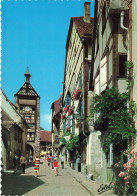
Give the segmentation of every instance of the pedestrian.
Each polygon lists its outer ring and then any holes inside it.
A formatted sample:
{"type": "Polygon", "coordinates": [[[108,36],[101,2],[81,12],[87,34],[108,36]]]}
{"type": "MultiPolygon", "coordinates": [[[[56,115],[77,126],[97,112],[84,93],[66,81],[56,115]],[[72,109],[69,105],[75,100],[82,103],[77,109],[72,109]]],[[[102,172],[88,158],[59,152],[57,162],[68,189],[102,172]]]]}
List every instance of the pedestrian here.
{"type": "Polygon", "coordinates": [[[52,155],[51,164],[52,169],[54,168],[53,165],[55,156],[54,158],[54,155],[52,155]]]}
{"type": "Polygon", "coordinates": [[[44,160],[46,160],[46,155],[44,153],[44,160]]]}
{"type": "Polygon", "coordinates": [[[48,156],[47,160],[48,162],[48,166],[50,166],[51,159],[49,155],[48,156]]]}
{"type": "Polygon", "coordinates": [[[24,155],[22,154],[21,158],[20,159],[20,164],[22,168],[22,173],[25,174],[25,169],[27,162],[27,161],[24,155]]]}
{"type": "Polygon", "coordinates": [[[19,158],[15,152],[15,154],[13,158],[13,163],[14,171],[14,175],[16,173],[19,161],[19,158]]]}
{"type": "Polygon", "coordinates": [[[56,158],[55,158],[53,163],[54,167],[54,175],[57,176],[59,172],[58,169],[58,163],[56,158]]]}
{"type": "Polygon", "coordinates": [[[39,155],[37,155],[34,162],[34,169],[36,176],[37,178],[38,176],[39,170],[39,166],[40,162],[39,155]]]}
{"type": "Polygon", "coordinates": [[[64,168],[64,155],[62,155],[61,160],[61,164],[63,170],[64,168]]]}

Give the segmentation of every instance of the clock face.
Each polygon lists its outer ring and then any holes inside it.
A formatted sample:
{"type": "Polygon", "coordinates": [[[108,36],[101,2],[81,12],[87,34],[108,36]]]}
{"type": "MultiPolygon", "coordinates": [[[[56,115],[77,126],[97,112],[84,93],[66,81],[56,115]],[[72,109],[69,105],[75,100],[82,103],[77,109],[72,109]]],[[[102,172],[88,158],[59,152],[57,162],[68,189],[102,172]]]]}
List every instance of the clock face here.
{"type": "Polygon", "coordinates": [[[28,106],[26,106],[25,109],[25,111],[30,111],[30,107],[28,106]]]}

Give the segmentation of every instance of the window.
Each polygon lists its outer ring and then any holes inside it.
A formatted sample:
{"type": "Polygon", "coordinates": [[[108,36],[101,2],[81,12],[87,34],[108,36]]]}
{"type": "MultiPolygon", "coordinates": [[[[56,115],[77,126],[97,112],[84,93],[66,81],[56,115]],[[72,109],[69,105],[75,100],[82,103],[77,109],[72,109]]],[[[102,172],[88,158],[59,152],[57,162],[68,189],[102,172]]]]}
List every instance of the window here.
{"type": "Polygon", "coordinates": [[[75,58],[76,57],[77,51],[76,52],[76,48],[75,46],[74,53],[75,58]]]}
{"type": "Polygon", "coordinates": [[[65,102],[65,106],[68,105],[70,105],[70,95],[66,95],[65,102]]]}
{"type": "Polygon", "coordinates": [[[97,42],[97,46],[96,55],[98,53],[99,49],[99,31],[98,29],[96,37],[97,42]]]}
{"type": "Polygon", "coordinates": [[[26,106],[25,109],[25,111],[30,111],[30,107],[28,106],[26,106]]]}
{"type": "Polygon", "coordinates": [[[79,87],[82,87],[82,72],[80,72],[79,79],[79,87]]]}
{"type": "Polygon", "coordinates": [[[35,111],[35,108],[32,108],[32,111],[35,111]]]}
{"type": "Polygon", "coordinates": [[[21,105],[20,110],[23,110],[23,107],[21,105]]]}
{"type": "Polygon", "coordinates": [[[66,122],[64,122],[63,127],[63,132],[66,132],[66,122]]]}
{"type": "Polygon", "coordinates": [[[127,61],[127,55],[119,55],[119,76],[126,76],[126,66],[125,62],[127,61]]]}
{"type": "Polygon", "coordinates": [[[91,65],[92,64],[88,63],[88,79],[90,82],[90,78],[91,68],[90,70],[91,65]]]}
{"type": "Polygon", "coordinates": [[[68,129],[70,127],[71,123],[70,116],[68,116],[68,129]]]}
{"type": "Polygon", "coordinates": [[[31,117],[29,116],[25,116],[25,117],[26,120],[30,120],[31,117]]]}

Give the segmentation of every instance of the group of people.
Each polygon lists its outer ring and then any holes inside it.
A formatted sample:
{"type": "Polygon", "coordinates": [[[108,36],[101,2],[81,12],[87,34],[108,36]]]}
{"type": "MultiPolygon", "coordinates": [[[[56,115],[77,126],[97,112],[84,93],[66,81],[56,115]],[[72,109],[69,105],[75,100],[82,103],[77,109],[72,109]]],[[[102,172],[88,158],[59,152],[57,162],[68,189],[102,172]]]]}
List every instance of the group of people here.
{"type": "MultiPolygon", "coordinates": [[[[13,160],[14,174],[15,174],[19,165],[22,167],[22,173],[25,174],[25,169],[28,162],[29,161],[30,162],[30,158],[28,161],[27,159],[22,153],[22,155],[19,159],[19,155],[18,157],[16,153],[13,158],[13,160]]],[[[37,155],[33,163],[34,163],[34,171],[36,176],[38,176],[39,168],[40,160],[39,155],[37,155]]],[[[32,159],[33,161],[32,157],[33,156],[30,157],[32,162],[32,159]]]]}
{"type": "MultiPolygon", "coordinates": [[[[54,167],[54,175],[57,176],[59,172],[58,168],[59,169],[58,161],[59,163],[59,158],[57,156],[53,155],[54,156],[49,156],[47,157],[48,165],[49,167],[51,165],[52,170],[54,167]]],[[[62,155],[61,158],[61,166],[63,170],[64,168],[64,155],[62,155]]],[[[45,157],[44,158],[45,160],[45,157]]]]}
{"type": "Polygon", "coordinates": [[[24,155],[22,154],[20,158],[19,159],[19,155],[18,157],[16,153],[14,157],[13,156],[13,160],[14,174],[15,174],[19,165],[22,167],[22,173],[26,174],[25,173],[25,168],[27,164],[27,161],[24,155]]]}
{"type": "MultiPolygon", "coordinates": [[[[25,174],[25,169],[27,164],[27,160],[23,154],[22,155],[20,158],[16,155],[18,154],[15,154],[15,156],[13,158],[14,173],[16,173],[18,165],[19,167],[19,164],[22,168],[22,173],[25,174]]],[[[54,167],[54,175],[57,176],[59,172],[58,167],[59,169],[59,163],[58,165],[59,159],[58,157],[53,155],[54,156],[49,156],[47,157],[48,165],[51,165],[52,170],[54,167]]],[[[40,162],[40,158],[38,154],[33,162],[34,164],[34,170],[36,177],[38,177],[39,169],[40,162]]],[[[64,168],[64,155],[62,155],[61,158],[61,164],[63,170],[64,168]]],[[[45,160],[45,157],[44,158],[45,160]]]]}

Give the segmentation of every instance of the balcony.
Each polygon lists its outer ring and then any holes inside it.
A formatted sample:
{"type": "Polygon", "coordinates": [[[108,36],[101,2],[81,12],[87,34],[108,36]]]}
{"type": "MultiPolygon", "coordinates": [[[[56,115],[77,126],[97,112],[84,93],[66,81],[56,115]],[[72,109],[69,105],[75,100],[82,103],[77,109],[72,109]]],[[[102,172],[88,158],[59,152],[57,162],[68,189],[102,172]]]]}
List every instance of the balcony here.
{"type": "Polygon", "coordinates": [[[110,2],[109,6],[110,10],[109,9],[110,13],[114,14],[112,13],[118,13],[123,10],[128,10],[129,8],[129,0],[110,0],[110,2]]]}

